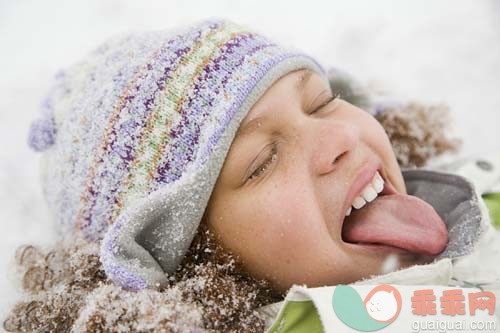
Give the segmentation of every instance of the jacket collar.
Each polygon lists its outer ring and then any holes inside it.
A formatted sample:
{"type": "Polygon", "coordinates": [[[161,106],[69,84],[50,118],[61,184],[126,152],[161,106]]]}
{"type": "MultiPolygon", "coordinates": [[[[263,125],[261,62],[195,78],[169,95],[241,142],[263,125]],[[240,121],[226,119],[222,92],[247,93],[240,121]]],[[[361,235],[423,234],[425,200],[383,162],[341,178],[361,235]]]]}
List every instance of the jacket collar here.
{"type": "Polygon", "coordinates": [[[418,197],[433,206],[436,211],[445,223],[448,231],[448,244],[444,251],[436,259],[447,258],[453,258],[463,256],[471,253],[481,233],[481,227],[483,216],[479,203],[481,200],[472,183],[465,178],[454,174],[422,169],[402,170],[402,172],[408,194],[418,197]]]}

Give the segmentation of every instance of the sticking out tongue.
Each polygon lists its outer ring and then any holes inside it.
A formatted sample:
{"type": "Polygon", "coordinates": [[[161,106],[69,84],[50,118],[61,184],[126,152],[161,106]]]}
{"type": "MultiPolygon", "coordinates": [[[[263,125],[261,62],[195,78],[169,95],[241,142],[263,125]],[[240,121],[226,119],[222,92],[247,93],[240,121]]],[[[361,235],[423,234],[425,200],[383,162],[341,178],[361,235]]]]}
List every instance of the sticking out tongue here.
{"type": "Polygon", "coordinates": [[[344,241],[352,243],[387,245],[403,249],[415,253],[426,255],[436,255],[443,251],[448,241],[448,234],[445,224],[431,205],[417,197],[403,194],[392,194],[377,197],[373,202],[367,204],[359,210],[354,210],[344,222],[342,237],[344,241]]]}

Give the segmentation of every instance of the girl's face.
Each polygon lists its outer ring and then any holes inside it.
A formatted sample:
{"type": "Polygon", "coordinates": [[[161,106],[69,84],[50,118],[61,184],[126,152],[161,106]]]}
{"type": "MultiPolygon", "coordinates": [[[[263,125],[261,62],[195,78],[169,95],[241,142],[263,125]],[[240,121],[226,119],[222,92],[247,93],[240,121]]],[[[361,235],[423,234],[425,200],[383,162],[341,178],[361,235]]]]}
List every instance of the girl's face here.
{"type": "MultiPolygon", "coordinates": [[[[254,277],[268,279],[279,291],[285,291],[293,284],[306,284],[310,287],[352,282],[381,272],[389,251],[343,241],[342,226],[347,209],[351,206],[355,190],[363,180],[372,179],[377,169],[385,181],[385,186],[406,195],[405,184],[389,140],[382,126],[368,113],[338,98],[333,100],[330,87],[319,75],[307,70],[299,70],[288,74],[272,85],[250,111],[242,123],[231,146],[209,202],[206,213],[208,226],[217,236],[223,247],[240,257],[244,268],[254,277]]],[[[399,258],[397,265],[406,266],[419,262],[422,258],[413,254],[397,252],[399,258]]]]}

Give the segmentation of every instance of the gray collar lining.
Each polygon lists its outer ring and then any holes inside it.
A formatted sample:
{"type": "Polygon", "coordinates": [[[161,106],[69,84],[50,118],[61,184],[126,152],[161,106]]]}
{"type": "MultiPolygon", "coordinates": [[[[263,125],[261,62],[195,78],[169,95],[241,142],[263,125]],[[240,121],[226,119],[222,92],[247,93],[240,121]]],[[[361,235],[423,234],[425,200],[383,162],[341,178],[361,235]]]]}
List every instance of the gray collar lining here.
{"type": "Polygon", "coordinates": [[[447,247],[436,259],[453,258],[463,256],[471,253],[480,234],[481,230],[481,210],[478,204],[478,198],[472,184],[463,177],[449,173],[420,169],[409,169],[402,171],[403,177],[406,184],[408,194],[418,197],[430,204],[444,221],[448,230],[449,241],[447,247]]]}

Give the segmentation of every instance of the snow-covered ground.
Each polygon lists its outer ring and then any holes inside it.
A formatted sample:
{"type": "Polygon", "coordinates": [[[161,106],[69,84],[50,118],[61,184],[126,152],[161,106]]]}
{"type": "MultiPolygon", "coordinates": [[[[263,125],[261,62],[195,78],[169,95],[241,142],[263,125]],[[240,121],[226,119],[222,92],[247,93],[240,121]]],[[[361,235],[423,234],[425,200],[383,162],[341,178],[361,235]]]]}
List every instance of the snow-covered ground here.
{"type": "Polygon", "coordinates": [[[464,139],[463,155],[496,149],[500,154],[500,134],[497,130],[500,124],[500,1],[429,0],[425,1],[336,1],[330,0],[284,1],[230,1],[100,0],[70,1],[0,0],[0,159],[0,218],[3,240],[0,244],[0,319],[17,296],[9,275],[9,264],[18,245],[28,242],[46,245],[55,237],[43,200],[38,180],[38,156],[27,148],[26,136],[29,123],[37,114],[37,107],[47,88],[52,76],[57,70],[78,60],[101,41],[116,33],[129,30],[167,28],[208,17],[225,17],[249,26],[274,39],[298,47],[315,56],[326,66],[335,66],[351,73],[366,83],[380,83],[401,96],[423,100],[448,103],[452,107],[455,132],[464,139]]]}

